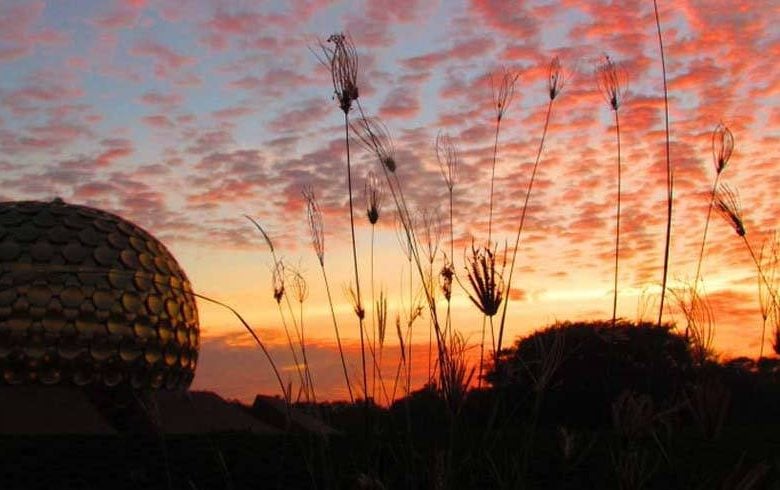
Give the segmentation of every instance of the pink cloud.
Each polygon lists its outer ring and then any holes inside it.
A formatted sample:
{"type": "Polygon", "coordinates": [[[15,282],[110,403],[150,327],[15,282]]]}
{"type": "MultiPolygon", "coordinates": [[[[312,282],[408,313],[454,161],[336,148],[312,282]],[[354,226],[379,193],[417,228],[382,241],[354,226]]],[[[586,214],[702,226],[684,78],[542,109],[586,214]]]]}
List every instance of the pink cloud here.
{"type": "Polygon", "coordinates": [[[496,43],[490,38],[476,38],[457,43],[451,48],[403,60],[402,63],[406,68],[417,70],[431,70],[436,68],[436,65],[452,60],[464,60],[485,55],[491,51],[496,43]]]}

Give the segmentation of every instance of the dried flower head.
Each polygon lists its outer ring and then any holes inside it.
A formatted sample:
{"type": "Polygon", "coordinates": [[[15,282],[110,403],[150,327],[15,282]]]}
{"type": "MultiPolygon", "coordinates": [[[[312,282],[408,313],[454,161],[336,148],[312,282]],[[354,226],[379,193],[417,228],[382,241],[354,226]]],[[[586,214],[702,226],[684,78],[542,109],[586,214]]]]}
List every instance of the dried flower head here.
{"type": "Polygon", "coordinates": [[[564,72],[559,56],[554,56],[550,63],[548,85],[550,99],[553,100],[560,94],[566,82],[566,77],[565,70],[564,72]]]}
{"type": "Polygon", "coordinates": [[[516,82],[520,73],[514,73],[503,66],[500,74],[496,73],[490,75],[494,107],[496,112],[496,118],[499,122],[513,99],[516,82]]]}
{"type": "Polygon", "coordinates": [[[471,254],[465,257],[466,271],[473,293],[467,292],[470,300],[487,316],[494,316],[498,310],[503,299],[505,287],[503,279],[503,272],[506,265],[506,250],[505,248],[503,264],[499,272],[496,262],[496,249],[491,250],[488,246],[476,248],[472,242],[471,254]]]}
{"type": "Polygon", "coordinates": [[[715,203],[717,211],[726,219],[740,237],[744,237],[746,233],[742,216],[742,208],[739,197],[738,192],[726,184],[721,184],[718,188],[715,198],[715,203]]]}
{"type": "Polygon", "coordinates": [[[293,294],[295,298],[299,303],[303,303],[308,297],[309,292],[307,283],[303,275],[297,270],[290,270],[290,286],[292,290],[293,294]]]}
{"type": "Polygon", "coordinates": [[[280,303],[284,295],[285,291],[285,277],[283,261],[279,260],[274,265],[272,273],[272,280],[273,296],[277,303],[280,303]]]}
{"type": "Polygon", "coordinates": [[[365,148],[370,152],[374,153],[382,165],[390,172],[395,172],[396,168],[395,153],[393,142],[386,127],[379,118],[367,117],[365,118],[360,118],[355,121],[350,123],[353,133],[357,136],[365,148]]]}
{"type": "Polygon", "coordinates": [[[621,66],[617,64],[606,54],[604,61],[597,68],[597,81],[599,89],[612,110],[617,111],[624,101],[628,87],[628,76],[626,71],[621,66]]]}
{"type": "Polygon", "coordinates": [[[313,247],[321,265],[324,265],[324,227],[322,215],[320,208],[316,200],[313,189],[307,185],[302,191],[303,196],[306,201],[306,205],[307,219],[309,226],[313,247]]]}
{"type": "Polygon", "coordinates": [[[373,170],[368,172],[365,184],[365,191],[366,211],[369,222],[373,225],[378,221],[380,215],[384,194],[380,180],[373,170]]]}
{"type": "Polygon", "coordinates": [[[734,145],[733,133],[722,123],[719,123],[712,132],[712,148],[713,160],[716,171],[719,174],[725,169],[732,154],[734,145]]]}
{"type": "Polygon", "coordinates": [[[337,33],[332,35],[327,39],[327,43],[319,42],[320,53],[314,52],[317,59],[330,71],[334,88],[335,97],[339,102],[339,107],[346,113],[350,111],[353,101],[358,99],[359,94],[357,82],[358,64],[358,58],[356,49],[350,37],[342,33],[337,33]]]}
{"type": "Polygon", "coordinates": [[[450,192],[452,192],[458,171],[459,163],[459,150],[449,135],[440,131],[436,136],[435,145],[436,156],[440,169],[441,173],[450,192]]]}

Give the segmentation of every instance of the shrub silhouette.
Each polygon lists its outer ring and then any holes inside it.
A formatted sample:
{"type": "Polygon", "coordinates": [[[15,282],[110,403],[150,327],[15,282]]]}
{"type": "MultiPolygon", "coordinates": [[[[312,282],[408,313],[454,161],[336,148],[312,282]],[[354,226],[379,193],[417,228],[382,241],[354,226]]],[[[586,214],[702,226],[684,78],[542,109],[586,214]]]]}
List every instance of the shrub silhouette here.
{"type": "Polygon", "coordinates": [[[613,326],[612,321],[568,322],[555,324],[517,340],[514,346],[500,352],[498,367],[489,371],[486,378],[493,386],[506,392],[509,397],[528,406],[534,397],[543,396],[542,420],[567,425],[601,425],[609,421],[609,408],[612,401],[625,390],[649,395],[657,406],[669,405],[681,388],[691,380],[693,367],[688,343],[682,336],[673,332],[671,325],[659,325],[645,322],[637,323],[620,320],[613,326]],[[563,357],[548,381],[541,387],[537,381],[555,342],[563,342],[563,357]]]}

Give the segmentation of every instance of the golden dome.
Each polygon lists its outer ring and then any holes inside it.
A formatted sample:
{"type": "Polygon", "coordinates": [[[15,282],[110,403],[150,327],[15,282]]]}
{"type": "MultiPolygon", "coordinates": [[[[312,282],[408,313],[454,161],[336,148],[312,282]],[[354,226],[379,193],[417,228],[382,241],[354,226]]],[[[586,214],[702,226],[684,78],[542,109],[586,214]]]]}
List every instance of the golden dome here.
{"type": "Polygon", "coordinates": [[[186,388],[191,383],[198,357],[199,333],[197,309],[188,278],[165,246],[143,229],[115,215],[90,207],[67,204],[58,199],[51,202],[0,202],[0,370],[3,384],[56,384],[95,385],[109,387],[126,384],[135,388],[186,388]]]}

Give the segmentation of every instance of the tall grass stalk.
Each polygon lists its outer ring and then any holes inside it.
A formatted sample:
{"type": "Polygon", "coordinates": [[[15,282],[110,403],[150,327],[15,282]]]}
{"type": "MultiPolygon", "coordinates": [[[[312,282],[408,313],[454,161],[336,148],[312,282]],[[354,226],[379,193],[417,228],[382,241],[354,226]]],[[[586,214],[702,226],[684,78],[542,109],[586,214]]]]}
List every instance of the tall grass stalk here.
{"type": "Polygon", "coordinates": [[[627,74],[606,54],[605,61],[597,67],[597,82],[601,92],[614,114],[615,122],[615,130],[617,145],[617,185],[616,218],[615,259],[614,286],[612,323],[614,327],[616,321],[616,317],[618,290],[620,235],[621,199],[621,187],[622,183],[621,172],[621,148],[619,114],[619,110],[624,100],[627,87],[627,74]]]}
{"type": "Polygon", "coordinates": [[[653,0],[655,17],[658,37],[661,62],[662,66],[665,122],[665,146],[666,166],[667,188],[667,219],[662,282],[658,321],[657,323],[660,328],[662,321],[669,265],[669,261],[671,234],[671,229],[673,206],[673,171],[670,156],[670,134],[669,111],[666,67],[663,40],[657,0],[653,0]]]}
{"type": "Polygon", "coordinates": [[[351,404],[355,402],[348,373],[340,336],[339,328],[335,313],[331,292],[324,263],[325,254],[324,227],[321,210],[312,189],[307,187],[303,189],[302,194],[306,202],[307,221],[309,226],[313,247],[317,256],[324,282],[330,311],[332,319],[345,381],[351,404]]]}
{"type": "Polygon", "coordinates": [[[328,41],[333,47],[320,43],[321,54],[317,59],[330,70],[333,83],[335,95],[344,116],[344,131],[347,167],[347,180],[349,203],[350,226],[353,266],[357,307],[355,308],[358,318],[361,349],[361,363],[364,394],[368,394],[367,372],[366,368],[364,319],[362,301],[355,234],[352,175],[349,130],[350,126],[349,115],[353,102],[358,101],[359,93],[357,80],[358,68],[358,58],[356,49],[350,37],[339,33],[329,37],[328,41]]]}
{"type": "MultiPolygon", "coordinates": [[[[377,313],[374,307],[376,304],[375,293],[374,260],[375,226],[379,219],[381,211],[383,195],[379,180],[374,172],[370,171],[366,179],[365,186],[365,192],[366,214],[371,227],[370,256],[370,274],[371,294],[372,316],[372,350],[376,351],[377,329],[377,313]]],[[[376,367],[372,370],[372,397],[376,396],[375,395],[377,370],[376,367]]]]}
{"type": "Polygon", "coordinates": [[[505,113],[514,96],[515,84],[520,74],[514,73],[503,67],[501,75],[497,76],[494,74],[490,76],[493,101],[493,105],[495,110],[495,128],[494,143],[492,159],[491,178],[489,202],[489,211],[488,234],[487,246],[489,247],[491,242],[492,234],[493,203],[495,172],[498,150],[499,133],[502,120],[505,113]]]}
{"type": "Polygon", "coordinates": [[[554,102],[562,90],[566,82],[566,75],[559,58],[556,56],[551,60],[548,77],[548,89],[549,101],[547,107],[543,129],[534,164],[526,193],[513,249],[509,270],[509,274],[506,285],[507,291],[506,298],[503,305],[499,328],[498,342],[496,347],[498,353],[501,349],[505,327],[506,314],[510,297],[514,268],[521,236],[524,225],[531,194],[535,180],[548,130],[551,115],[554,102]]]}
{"type": "MultiPolygon", "coordinates": [[[[701,277],[701,271],[711,215],[714,206],[721,175],[726,168],[733,152],[734,142],[733,135],[729,129],[720,122],[712,132],[711,141],[713,160],[716,173],[711,191],[701,246],[697,262],[696,272],[694,278],[694,286],[698,287],[699,281],[701,277]]],[[[687,339],[688,331],[686,326],[685,334],[687,339]]]]}
{"type": "Polygon", "coordinates": [[[766,278],[768,282],[764,283],[759,276],[758,283],[759,300],[762,318],[762,329],[759,353],[759,360],[763,357],[764,346],[766,338],[766,330],[768,319],[776,309],[772,303],[771,305],[772,294],[776,294],[778,281],[778,258],[780,243],[776,232],[767,244],[766,240],[762,245],[759,255],[759,262],[766,278]]]}
{"type": "Polygon", "coordinates": [[[282,309],[281,302],[282,298],[286,295],[284,277],[284,267],[282,261],[276,263],[272,273],[273,283],[273,296],[276,302],[281,319],[283,328],[292,356],[296,372],[299,378],[301,390],[306,390],[306,383],[301,367],[287,324],[285,316],[282,309]]]}
{"type": "Polygon", "coordinates": [[[451,332],[451,300],[452,282],[455,271],[454,266],[454,256],[453,193],[460,163],[458,148],[449,135],[438,132],[435,142],[435,152],[442,176],[448,189],[449,219],[449,259],[445,254],[443,268],[440,273],[442,289],[447,305],[444,334],[446,340],[452,343],[451,332]]]}
{"type": "Polygon", "coordinates": [[[308,390],[312,402],[317,402],[313,379],[307,355],[306,349],[304,323],[303,305],[309,294],[308,286],[303,275],[296,270],[292,272],[292,277],[290,282],[292,291],[295,299],[298,303],[298,320],[300,329],[295,329],[299,336],[300,347],[302,354],[304,366],[304,372],[308,386],[308,390]]]}

